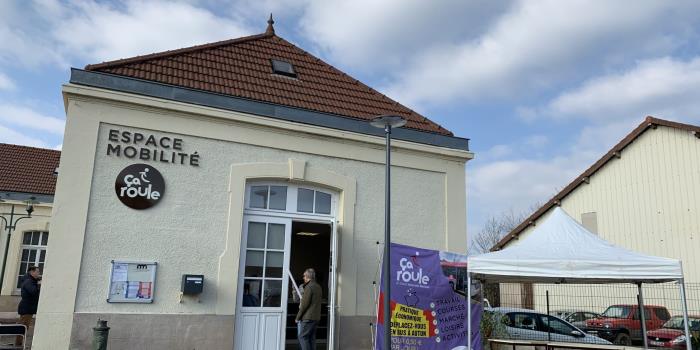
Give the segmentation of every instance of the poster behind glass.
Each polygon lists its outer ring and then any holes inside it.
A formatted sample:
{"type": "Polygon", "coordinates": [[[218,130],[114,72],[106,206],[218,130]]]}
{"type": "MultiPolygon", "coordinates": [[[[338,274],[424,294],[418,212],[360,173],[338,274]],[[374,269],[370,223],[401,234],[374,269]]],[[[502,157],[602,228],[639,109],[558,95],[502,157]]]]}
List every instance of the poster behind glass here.
{"type": "Polygon", "coordinates": [[[152,303],[153,301],[155,282],[155,277],[157,265],[155,262],[112,261],[112,265],[110,279],[109,292],[107,301],[111,303],[152,303]]]}

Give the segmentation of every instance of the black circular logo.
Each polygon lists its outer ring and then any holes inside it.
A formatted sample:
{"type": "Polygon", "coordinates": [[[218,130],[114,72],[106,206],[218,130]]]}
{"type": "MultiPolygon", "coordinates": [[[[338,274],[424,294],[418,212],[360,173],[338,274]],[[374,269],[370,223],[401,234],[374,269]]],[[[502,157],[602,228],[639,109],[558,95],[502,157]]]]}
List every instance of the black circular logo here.
{"type": "Polygon", "coordinates": [[[132,164],[123,169],[119,174],[115,182],[115,191],[117,196],[122,203],[127,206],[134,209],[147,209],[157,204],[161,199],[164,194],[165,188],[165,182],[160,172],[151,165],[143,164],[132,164]]]}

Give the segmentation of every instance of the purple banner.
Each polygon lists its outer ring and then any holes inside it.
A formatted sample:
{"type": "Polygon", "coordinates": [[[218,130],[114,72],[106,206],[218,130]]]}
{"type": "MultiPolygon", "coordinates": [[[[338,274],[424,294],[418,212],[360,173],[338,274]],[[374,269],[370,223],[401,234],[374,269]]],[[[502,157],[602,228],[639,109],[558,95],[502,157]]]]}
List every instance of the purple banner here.
{"type": "MultiPolygon", "coordinates": [[[[434,349],[467,350],[467,301],[464,296],[455,292],[456,280],[445,275],[441,263],[441,255],[439,251],[419,248],[396,244],[391,244],[391,334],[391,350],[421,350],[434,349]]],[[[479,303],[472,303],[472,342],[474,350],[482,350],[479,330],[482,308],[479,303]]],[[[384,350],[384,333],[385,329],[383,311],[384,287],[381,283],[375,350],[384,350]]]]}

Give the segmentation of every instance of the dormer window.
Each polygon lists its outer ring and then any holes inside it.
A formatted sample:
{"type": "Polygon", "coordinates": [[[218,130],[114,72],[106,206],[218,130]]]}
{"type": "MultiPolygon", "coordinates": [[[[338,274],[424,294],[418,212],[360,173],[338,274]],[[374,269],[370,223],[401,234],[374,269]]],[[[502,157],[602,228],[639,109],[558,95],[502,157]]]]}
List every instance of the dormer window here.
{"type": "Polygon", "coordinates": [[[290,63],[282,60],[272,59],[271,61],[273,73],[290,77],[296,78],[297,74],[294,69],[293,65],[290,63]]]}

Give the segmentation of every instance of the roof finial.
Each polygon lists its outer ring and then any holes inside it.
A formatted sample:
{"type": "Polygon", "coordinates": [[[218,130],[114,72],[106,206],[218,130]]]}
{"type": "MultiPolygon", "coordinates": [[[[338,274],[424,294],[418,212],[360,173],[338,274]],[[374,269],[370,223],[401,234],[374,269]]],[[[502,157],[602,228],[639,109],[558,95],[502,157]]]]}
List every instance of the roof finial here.
{"type": "Polygon", "coordinates": [[[271,13],[269,18],[267,22],[268,24],[265,34],[275,34],[275,31],[273,26],[274,22],[273,18],[272,13],[271,13]]]}

